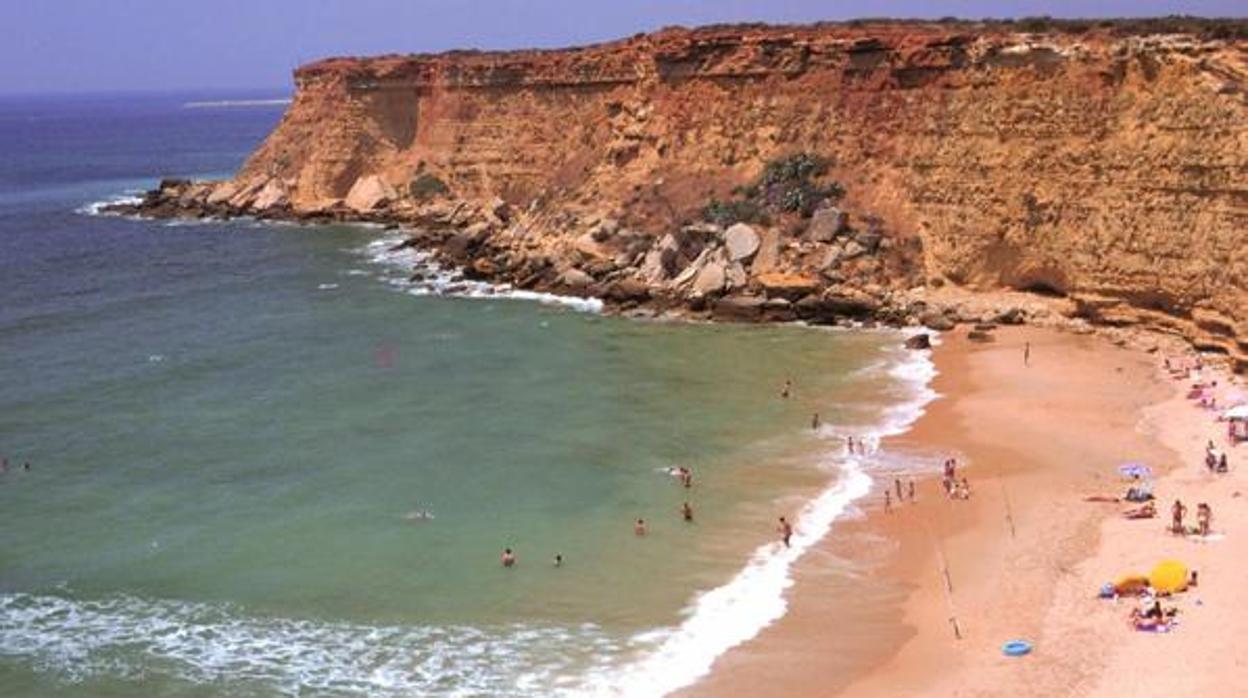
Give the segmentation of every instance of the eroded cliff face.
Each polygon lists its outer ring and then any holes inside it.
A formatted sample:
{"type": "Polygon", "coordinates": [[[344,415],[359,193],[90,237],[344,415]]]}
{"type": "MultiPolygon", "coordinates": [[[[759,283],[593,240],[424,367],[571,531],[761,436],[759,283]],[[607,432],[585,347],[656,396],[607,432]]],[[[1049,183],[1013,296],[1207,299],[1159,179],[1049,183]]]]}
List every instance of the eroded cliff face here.
{"type": "Polygon", "coordinates": [[[468,247],[509,251],[477,271],[487,276],[514,267],[513,280],[542,270],[520,266],[515,256],[539,250],[551,257],[545,283],[566,286],[627,281],[690,298],[748,296],[756,312],[772,299],[794,304],[813,294],[852,312],[892,307],[901,322],[920,313],[925,289],[954,286],[977,291],[1011,289],[1066,296],[1070,312],[1104,324],[1145,324],[1178,332],[1201,346],[1248,360],[1248,44],[1183,36],[1034,35],[931,25],[676,28],[593,47],[543,52],[477,53],[324,60],[296,71],[297,94],[283,121],[231,182],[200,187],[179,196],[240,211],[287,211],[297,215],[360,215],[474,227],[450,202],[468,203],[489,225],[472,231],[468,247]],[[696,224],[706,204],[758,179],[767,162],[796,152],[822,156],[845,191],[831,234],[797,215],[754,226],[760,250],[734,260],[730,251],[714,252],[724,230],[696,224]],[[706,266],[717,261],[731,278],[690,288],[706,266]],[[444,181],[450,192],[437,202],[415,182],[444,181]]]}

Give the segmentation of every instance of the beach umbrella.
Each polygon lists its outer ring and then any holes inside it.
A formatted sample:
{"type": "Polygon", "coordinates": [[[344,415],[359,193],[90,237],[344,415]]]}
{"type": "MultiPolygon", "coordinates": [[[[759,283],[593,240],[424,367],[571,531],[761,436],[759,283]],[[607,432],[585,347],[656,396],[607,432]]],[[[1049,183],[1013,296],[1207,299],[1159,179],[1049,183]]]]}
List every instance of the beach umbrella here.
{"type": "Polygon", "coordinates": [[[1242,405],[1228,409],[1224,413],[1224,418],[1232,420],[1248,420],[1248,405],[1242,405]]]}
{"type": "Polygon", "coordinates": [[[1150,585],[1158,592],[1172,593],[1185,590],[1188,582],[1188,567],[1180,561],[1171,559],[1158,563],[1149,574],[1150,585]]]}
{"type": "Polygon", "coordinates": [[[1138,462],[1128,462],[1118,465],[1118,471],[1125,477],[1137,477],[1141,478],[1152,477],[1151,469],[1145,464],[1138,462]]]}

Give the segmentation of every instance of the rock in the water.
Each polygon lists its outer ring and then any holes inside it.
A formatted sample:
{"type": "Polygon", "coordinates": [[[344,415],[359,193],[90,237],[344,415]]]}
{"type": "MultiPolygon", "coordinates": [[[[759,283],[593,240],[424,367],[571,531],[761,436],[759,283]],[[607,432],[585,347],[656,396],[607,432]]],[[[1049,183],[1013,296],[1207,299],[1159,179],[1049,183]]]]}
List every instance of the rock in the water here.
{"type": "Polygon", "coordinates": [[[931,348],[931,340],[929,335],[925,333],[919,333],[910,337],[905,340],[905,347],[914,350],[925,350],[931,348]]]}
{"type": "Polygon", "coordinates": [[[1014,325],[1023,324],[1026,318],[1025,311],[1018,307],[1014,307],[1000,311],[994,318],[994,322],[1009,325],[1014,325]]]}
{"type": "Polygon", "coordinates": [[[736,223],[728,228],[724,234],[724,239],[729,261],[734,262],[740,262],[747,261],[757,253],[760,245],[760,238],[751,226],[744,223],[736,223]]]}
{"type": "Polygon", "coordinates": [[[967,336],[970,341],[984,343],[993,341],[994,337],[990,332],[979,330],[973,330],[967,332],[967,336]]]}
{"type": "Polygon", "coordinates": [[[879,300],[866,293],[852,289],[825,292],[822,300],[827,310],[838,315],[852,317],[863,317],[872,315],[880,309],[881,305],[879,300]]]}
{"type": "Polygon", "coordinates": [[[921,323],[928,328],[937,331],[945,331],[952,330],[955,326],[955,322],[942,312],[934,310],[930,310],[923,313],[919,318],[921,323]]]}
{"type": "Polygon", "coordinates": [[[807,228],[808,238],[814,242],[826,243],[831,242],[846,229],[847,215],[842,211],[834,207],[827,207],[815,211],[811,218],[807,228]]]}

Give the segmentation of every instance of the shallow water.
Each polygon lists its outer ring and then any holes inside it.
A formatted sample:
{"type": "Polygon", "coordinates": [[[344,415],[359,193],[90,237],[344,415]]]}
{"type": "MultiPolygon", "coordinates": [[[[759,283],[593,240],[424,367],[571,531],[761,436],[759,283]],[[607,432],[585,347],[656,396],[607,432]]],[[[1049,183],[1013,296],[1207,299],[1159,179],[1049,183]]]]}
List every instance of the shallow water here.
{"type": "Polygon", "coordinates": [[[658,693],[690,680],[733,638],[743,639],[780,612],[789,564],[862,489],[867,467],[843,457],[839,436],[904,425],[914,414],[926,377],[890,333],[634,322],[527,299],[446,297],[401,283],[414,259],[385,255],[385,232],[369,228],[265,226],[245,222],[180,225],[88,215],[85,205],[152,184],[156,176],[231,172],[280,115],[280,106],[185,109],[183,103],[241,98],[237,95],[118,96],[0,103],[0,270],[7,282],[0,311],[0,451],[11,463],[0,479],[0,681],[7,695],[546,695],[556,691],[658,693]],[[775,545],[774,517],[802,513],[792,552],[775,545]],[[680,464],[694,468],[695,486],[686,492],[664,470],[680,464]],[[502,570],[497,557],[505,545],[518,551],[518,567],[502,570]],[[681,523],[676,510],[687,497],[696,509],[696,524],[681,523]],[[786,376],[797,386],[789,401],[776,396],[786,376]],[[637,516],[651,522],[648,537],[632,535],[637,516]],[[815,410],[828,426],[808,428],[815,410]]]}

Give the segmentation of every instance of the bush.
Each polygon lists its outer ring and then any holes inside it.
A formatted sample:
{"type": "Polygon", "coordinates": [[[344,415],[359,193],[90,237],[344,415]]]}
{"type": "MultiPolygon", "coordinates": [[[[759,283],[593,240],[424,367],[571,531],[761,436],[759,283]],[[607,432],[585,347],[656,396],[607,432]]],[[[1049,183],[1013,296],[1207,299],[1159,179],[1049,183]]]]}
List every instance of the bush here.
{"type": "Polygon", "coordinates": [[[448,186],[440,179],[433,174],[423,173],[412,180],[409,184],[409,192],[412,197],[418,199],[426,199],[446,194],[450,191],[448,186]]]}
{"type": "Polygon", "coordinates": [[[828,163],[824,158],[807,153],[799,153],[767,162],[760,177],[749,185],[735,187],[731,192],[737,199],[725,202],[714,199],[703,208],[703,219],[722,225],[729,225],[736,222],[769,222],[770,214],[795,213],[804,218],[808,217],[826,200],[837,201],[844,196],[844,188],[838,183],[819,184],[816,179],[827,173],[828,163]]]}

